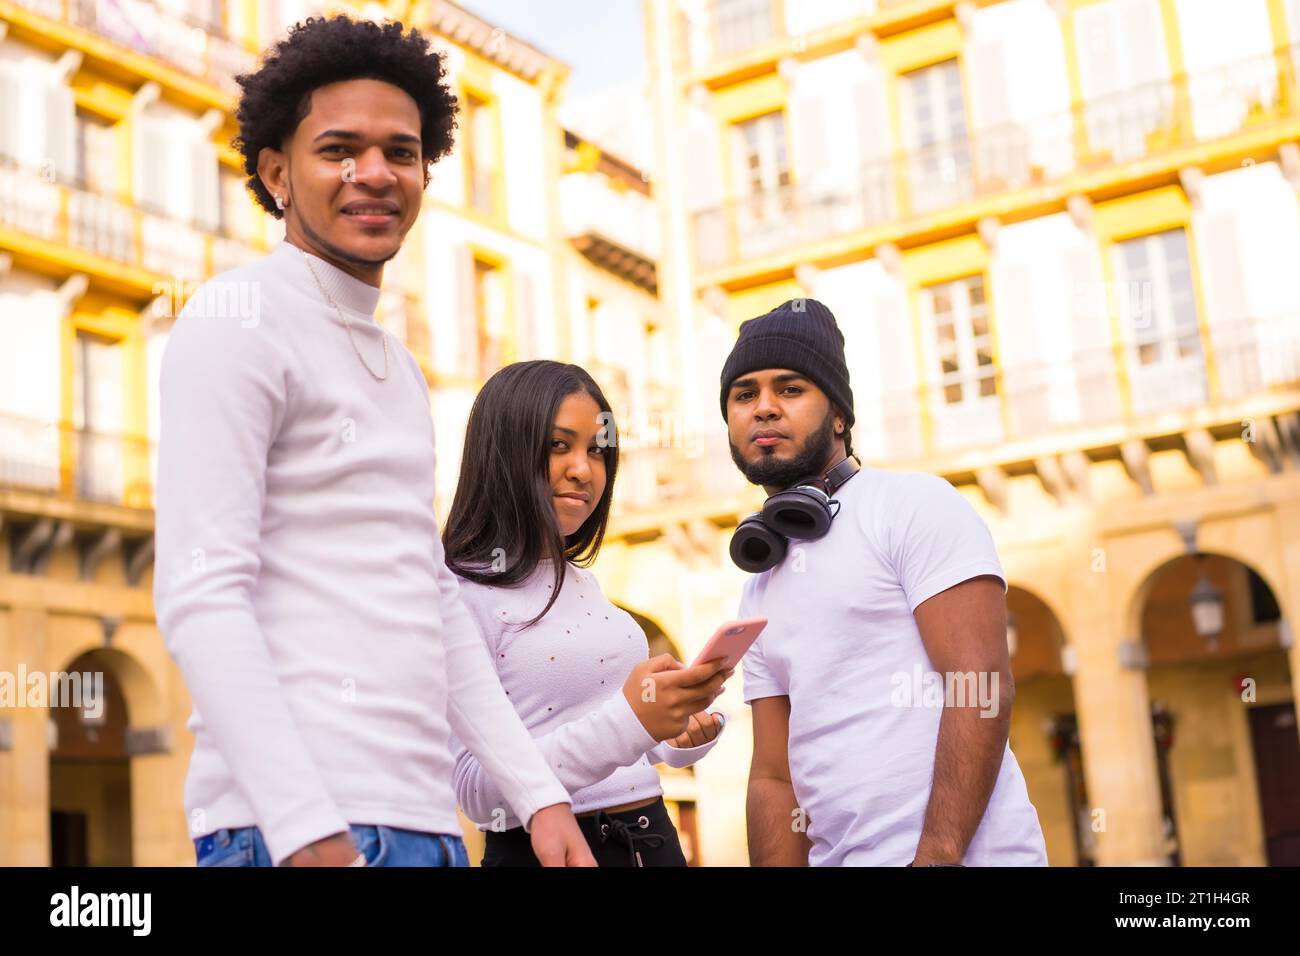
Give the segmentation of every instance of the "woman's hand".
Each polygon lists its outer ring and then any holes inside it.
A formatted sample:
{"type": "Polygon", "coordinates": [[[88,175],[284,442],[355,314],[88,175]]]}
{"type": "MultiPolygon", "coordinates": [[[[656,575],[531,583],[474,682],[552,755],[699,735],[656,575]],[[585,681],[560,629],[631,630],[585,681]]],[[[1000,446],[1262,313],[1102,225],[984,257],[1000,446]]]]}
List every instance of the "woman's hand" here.
{"type": "Polygon", "coordinates": [[[706,709],[721,692],[723,684],[732,671],[723,667],[724,659],[718,659],[687,668],[667,653],[642,662],[632,669],[623,687],[623,693],[644,728],[658,742],[688,734],[692,716],[706,709]]]}
{"type": "Polygon", "coordinates": [[[724,720],[718,715],[705,711],[690,716],[687,730],[676,738],[668,742],[669,746],[676,748],[687,748],[701,746],[716,738],[723,726],[724,720]]]}

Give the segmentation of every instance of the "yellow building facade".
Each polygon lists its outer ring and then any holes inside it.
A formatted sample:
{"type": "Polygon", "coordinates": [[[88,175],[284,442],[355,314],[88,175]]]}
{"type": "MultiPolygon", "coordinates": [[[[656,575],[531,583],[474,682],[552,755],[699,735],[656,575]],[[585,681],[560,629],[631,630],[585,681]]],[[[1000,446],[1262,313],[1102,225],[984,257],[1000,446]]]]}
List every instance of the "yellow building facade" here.
{"type": "Polygon", "coordinates": [[[1300,296],[1291,265],[1300,249],[1299,5],[1285,0],[1010,0],[970,2],[843,0],[807,5],[778,0],[646,0],[645,11],[665,244],[660,283],[668,311],[733,340],[738,323],[793,297],[812,296],[830,305],[843,329],[857,407],[854,447],[871,465],[936,473],[954,483],[991,526],[1010,582],[1008,636],[1017,688],[1011,735],[1055,865],[1296,863],[1300,849],[1300,745],[1296,733],[1294,616],[1300,608],[1300,296]]]}
{"type": "MultiPolygon", "coordinates": [[[[157,428],[157,371],[173,318],[199,283],[266,251],[283,236],[283,227],[253,206],[233,149],[236,74],[255,68],[258,52],[309,14],[334,12],[401,21],[431,33],[462,103],[456,151],[435,166],[420,218],[386,273],[377,317],[416,356],[430,385],[438,446],[438,511],[444,515],[454,490],[466,417],[481,381],[503,363],[528,358],[573,358],[595,371],[628,423],[628,447],[612,553],[656,546],[653,512],[695,491],[669,460],[678,331],[660,314],[655,277],[658,213],[642,170],[565,130],[557,117],[569,68],[451,2],[325,5],[300,2],[136,5],[0,0],[0,865],[189,865],[194,855],[181,795],[190,751],[188,694],[156,628],[152,605],[152,487],[157,428]],[[61,696],[79,676],[102,675],[106,705],[95,714],[61,696]]],[[[655,647],[682,653],[679,615],[665,614],[660,593],[614,582],[606,590],[640,619],[655,647]]],[[[695,832],[696,786],[690,771],[665,774],[671,809],[687,833],[695,832]]],[[[482,842],[465,822],[473,857],[482,842]]]]}
{"type": "MultiPolygon", "coordinates": [[[[430,384],[438,445],[438,513],[451,504],[467,411],[482,380],[504,362],[541,356],[579,362],[603,385],[619,417],[623,454],[614,521],[595,570],[607,595],[640,619],[653,645],[688,660],[735,610],[744,576],[726,556],[730,530],[762,501],[733,468],[716,403],[718,374],[739,322],[800,294],[825,300],[844,328],[857,403],[855,447],[871,464],[939,473],[954,483],[990,523],[1008,576],[1017,695],[1011,736],[1056,865],[1156,863],[1255,865],[1294,859],[1297,834],[1293,615],[1300,606],[1300,295],[1288,278],[1300,246],[1300,108],[1296,101],[1300,3],[1248,0],[1225,23],[1220,4],[1183,0],[945,2],[645,0],[654,157],[645,169],[560,122],[567,67],[447,1],[346,6],[359,15],[396,18],[436,34],[463,105],[456,151],[436,166],[420,220],[386,273],[379,317],[418,358],[430,384]]],[[[232,150],[234,78],[286,27],[319,8],[301,2],[203,4],[205,22],[177,2],[114,20],[120,5],[0,0],[0,674],[103,672],[109,701],[99,717],[38,702],[0,708],[0,866],[74,862],[187,865],[194,859],[182,803],[190,699],[155,627],[152,605],[152,466],[157,368],[171,319],[195,283],[266,251],[281,235],[249,200],[232,150]]],[[[736,683],[719,701],[733,719],[709,759],[663,783],[693,863],[744,865],[749,716],[736,683]]]]}

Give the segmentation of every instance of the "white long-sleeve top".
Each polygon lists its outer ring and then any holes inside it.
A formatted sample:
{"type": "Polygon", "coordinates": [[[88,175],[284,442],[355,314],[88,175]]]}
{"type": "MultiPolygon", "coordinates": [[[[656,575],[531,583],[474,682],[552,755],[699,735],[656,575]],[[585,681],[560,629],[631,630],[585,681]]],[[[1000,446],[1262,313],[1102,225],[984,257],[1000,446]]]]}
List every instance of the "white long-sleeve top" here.
{"type": "MultiPolygon", "coordinates": [[[[698,747],[680,748],[656,741],[645,729],[621,690],[632,668],[649,657],[646,636],[632,616],[606,599],[593,573],[566,563],[566,579],[556,602],[540,622],[522,631],[506,625],[529,620],[543,608],[551,593],[553,573],[550,561],[543,561],[527,580],[513,588],[483,585],[461,578],[459,583],[466,605],[475,616],[503,688],[558,778],[571,794],[575,813],[631,803],[663,794],[655,763],[684,768],[704,757],[722,735],[698,747]]],[[[503,794],[479,759],[453,736],[456,796],[464,813],[482,829],[520,826],[503,794]]]]}
{"type": "Polygon", "coordinates": [[[360,363],[343,324],[322,295],[300,250],[285,240],[267,257],[211,279],[186,305],[172,331],[162,362],[156,505],[155,603],[159,627],[192,695],[194,746],[184,796],[193,837],[224,827],[258,825],[277,864],[302,846],[358,823],[458,834],[449,733],[466,742],[521,820],[544,806],[570,801],[507,700],[445,560],[434,513],[434,439],[427,386],[411,355],[372,319],[380,291],[314,256],[310,262],[326,291],[347,312],[358,349],[382,375],[382,338],[387,335],[391,371],[377,382],[360,363]]]}

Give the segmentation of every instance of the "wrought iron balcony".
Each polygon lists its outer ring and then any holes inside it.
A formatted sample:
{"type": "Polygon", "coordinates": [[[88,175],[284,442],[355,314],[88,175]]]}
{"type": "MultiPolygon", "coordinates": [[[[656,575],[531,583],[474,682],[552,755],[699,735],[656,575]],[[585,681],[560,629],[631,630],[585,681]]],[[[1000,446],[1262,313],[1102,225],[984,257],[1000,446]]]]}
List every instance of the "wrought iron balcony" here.
{"type": "Polygon", "coordinates": [[[209,83],[232,97],[240,92],[234,76],[253,70],[257,62],[257,54],[226,34],[220,19],[200,20],[145,0],[13,0],[17,5],[53,20],[61,20],[97,34],[125,48],[163,61],[175,68],[209,83]]]}
{"type": "Polygon", "coordinates": [[[155,464],[155,447],[144,437],[107,433],[73,427],[54,421],[0,414],[0,486],[47,493],[92,502],[146,509],[153,507],[152,480],[155,464]]]}
{"type": "Polygon", "coordinates": [[[907,228],[924,217],[982,198],[1064,183],[1069,177],[1170,154],[1178,149],[1279,126],[1300,116],[1296,78],[1300,68],[1300,46],[1292,46],[1216,70],[1191,74],[1074,104],[1070,111],[972,132],[953,139],[925,144],[864,162],[849,181],[802,181],[733,198],[694,215],[695,261],[700,270],[711,270],[890,224],[907,228]]]}

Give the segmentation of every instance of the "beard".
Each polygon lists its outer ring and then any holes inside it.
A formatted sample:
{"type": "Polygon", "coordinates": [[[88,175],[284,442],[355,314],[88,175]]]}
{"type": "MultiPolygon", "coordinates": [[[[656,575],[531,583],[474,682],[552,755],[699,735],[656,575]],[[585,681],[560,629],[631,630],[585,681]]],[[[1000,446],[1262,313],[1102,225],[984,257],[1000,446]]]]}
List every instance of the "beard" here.
{"type": "Polygon", "coordinates": [[[325,239],[317,233],[300,218],[300,226],[305,236],[337,262],[343,262],[358,268],[376,268],[384,265],[395,257],[400,250],[401,243],[399,238],[398,246],[389,255],[374,260],[362,258],[325,239]]]}
{"type": "Polygon", "coordinates": [[[756,485],[786,488],[803,478],[819,473],[831,456],[834,440],[833,427],[834,413],[829,411],[821,426],[806,438],[798,452],[792,458],[782,459],[777,457],[773,448],[763,448],[757,460],[748,463],[742,456],[737,446],[728,440],[733,461],[749,482],[756,485]]]}

